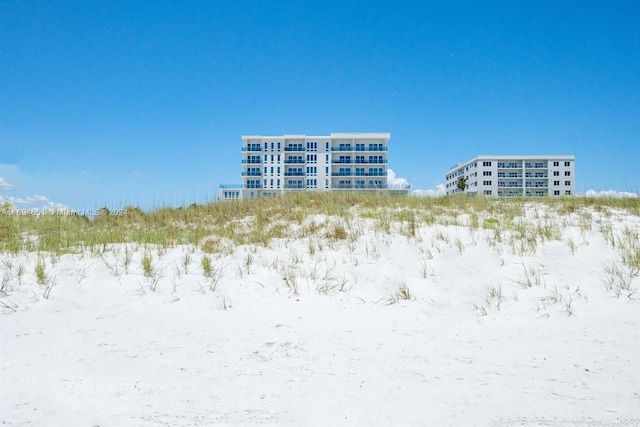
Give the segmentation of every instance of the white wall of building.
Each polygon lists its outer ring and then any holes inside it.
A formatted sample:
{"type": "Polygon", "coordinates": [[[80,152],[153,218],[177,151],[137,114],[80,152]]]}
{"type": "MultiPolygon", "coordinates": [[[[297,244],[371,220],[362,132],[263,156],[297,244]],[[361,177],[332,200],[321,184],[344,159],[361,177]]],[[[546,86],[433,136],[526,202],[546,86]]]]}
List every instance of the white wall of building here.
{"type": "Polygon", "coordinates": [[[464,177],[467,181],[467,187],[464,192],[471,195],[481,195],[507,197],[523,197],[568,196],[575,195],[576,182],[575,169],[575,155],[480,155],[449,169],[445,175],[445,182],[446,194],[454,194],[462,192],[457,186],[459,178],[464,177]]]}
{"type": "MultiPolygon", "coordinates": [[[[295,191],[310,190],[317,191],[340,190],[387,190],[387,174],[389,133],[333,133],[327,136],[287,135],[277,136],[242,136],[242,181],[239,198],[251,198],[263,196],[273,196],[286,191],[295,191]]],[[[219,189],[219,200],[235,199],[238,194],[226,185],[219,189]]]]}

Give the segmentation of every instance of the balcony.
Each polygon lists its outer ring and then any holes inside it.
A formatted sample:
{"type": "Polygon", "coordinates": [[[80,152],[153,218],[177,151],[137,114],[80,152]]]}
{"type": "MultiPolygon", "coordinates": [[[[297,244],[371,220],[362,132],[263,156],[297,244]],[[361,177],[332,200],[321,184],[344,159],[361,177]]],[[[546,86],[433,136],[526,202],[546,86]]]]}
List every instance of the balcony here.
{"type": "Polygon", "coordinates": [[[354,184],[335,184],[330,187],[333,189],[343,189],[366,190],[380,189],[395,190],[406,190],[410,189],[410,184],[395,184],[391,185],[385,184],[360,184],[356,183],[354,184]]]}
{"type": "Polygon", "coordinates": [[[285,146],[284,149],[285,152],[302,152],[306,151],[304,147],[305,146],[297,146],[293,145],[295,146],[285,146]]]}
{"type": "Polygon", "coordinates": [[[377,151],[378,152],[382,152],[387,151],[387,147],[381,146],[383,147],[371,148],[367,147],[359,148],[355,148],[351,146],[345,147],[337,147],[333,146],[335,147],[331,147],[331,151],[337,151],[335,152],[346,151],[371,152],[377,151]]]}
{"type": "Polygon", "coordinates": [[[246,164],[260,164],[262,163],[260,159],[254,160],[250,159],[246,159],[241,161],[243,162],[241,163],[246,164]]]}
{"type": "Polygon", "coordinates": [[[530,169],[547,169],[548,167],[546,163],[525,163],[525,168],[530,169]]]}
{"type": "Polygon", "coordinates": [[[285,159],[284,162],[286,164],[305,164],[305,160],[302,158],[288,158],[290,159],[285,159]]]}
{"type": "Polygon", "coordinates": [[[503,197],[522,197],[523,195],[522,191],[520,190],[504,190],[500,191],[499,189],[498,194],[498,196],[503,197]]]}
{"type": "Polygon", "coordinates": [[[522,169],[522,164],[514,163],[502,163],[498,162],[498,166],[497,164],[498,169],[522,169]]]}
{"type": "Polygon", "coordinates": [[[510,173],[498,172],[498,178],[523,178],[523,176],[521,173],[517,173],[511,172],[510,173]]]}
{"type": "Polygon", "coordinates": [[[498,187],[501,188],[520,188],[522,187],[522,183],[514,182],[498,182],[498,187]]]}
{"type": "Polygon", "coordinates": [[[528,172],[525,174],[526,178],[548,178],[548,174],[544,173],[537,172],[535,173],[528,172]]]}
{"type": "Polygon", "coordinates": [[[242,176],[262,176],[262,172],[258,170],[259,171],[248,171],[242,172],[242,176]]]}
{"type": "Polygon", "coordinates": [[[284,176],[305,176],[305,173],[303,172],[286,172],[285,171],[284,176]]]}
{"type": "Polygon", "coordinates": [[[337,159],[339,160],[332,160],[331,164],[386,164],[387,160],[386,159],[376,160],[345,160],[341,160],[337,159]]]}
{"type": "Polygon", "coordinates": [[[541,182],[527,182],[525,185],[526,188],[548,188],[548,187],[547,183],[541,182]]]}
{"type": "Polygon", "coordinates": [[[303,189],[305,188],[304,184],[285,184],[284,187],[286,189],[303,189]]]}
{"type": "Polygon", "coordinates": [[[261,146],[257,145],[258,146],[252,146],[242,147],[242,151],[255,152],[260,152],[262,151],[261,146]]]}

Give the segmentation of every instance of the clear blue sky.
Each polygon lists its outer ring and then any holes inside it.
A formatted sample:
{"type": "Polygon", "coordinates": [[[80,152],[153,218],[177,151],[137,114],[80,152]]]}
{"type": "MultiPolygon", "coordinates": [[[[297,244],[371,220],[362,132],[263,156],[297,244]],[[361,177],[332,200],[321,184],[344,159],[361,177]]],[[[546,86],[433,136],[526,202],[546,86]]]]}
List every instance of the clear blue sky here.
{"type": "Polygon", "coordinates": [[[35,200],[36,194],[76,209],[133,204],[146,208],[214,200],[219,183],[240,183],[241,134],[277,135],[286,133],[327,134],[334,132],[391,132],[388,166],[418,189],[435,188],[451,165],[479,154],[576,154],[577,191],[596,190],[640,191],[640,2],[636,1],[419,1],[312,2],[308,1],[0,1],[0,198],[24,201],[35,200]]]}

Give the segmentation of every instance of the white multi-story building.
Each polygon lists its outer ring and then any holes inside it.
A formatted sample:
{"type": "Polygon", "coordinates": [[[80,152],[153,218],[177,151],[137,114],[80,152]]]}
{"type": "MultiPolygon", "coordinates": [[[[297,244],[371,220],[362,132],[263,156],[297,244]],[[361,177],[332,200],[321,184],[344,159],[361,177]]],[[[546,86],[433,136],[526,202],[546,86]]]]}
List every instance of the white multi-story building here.
{"type": "Polygon", "coordinates": [[[471,195],[480,195],[506,197],[524,197],[569,196],[575,194],[575,155],[479,155],[464,163],[458,164],[449,169],[445,175],[446,195],[464,192],[471,195]],[[464,184],[464,191],[460,188],[459,184],[464,184]]]}
{"type": "Polygon", "coordinates": [[[408,186],[389,186],[387,180],[387,152],[390,133],[333,133],[328,136],[289,135],[277,136],[242,136],[242,185],[222,185],[219,191],[219,200],[273,196],[289,190],[312,190],[316,191],[343,190],[408,191],[408,186]]]}

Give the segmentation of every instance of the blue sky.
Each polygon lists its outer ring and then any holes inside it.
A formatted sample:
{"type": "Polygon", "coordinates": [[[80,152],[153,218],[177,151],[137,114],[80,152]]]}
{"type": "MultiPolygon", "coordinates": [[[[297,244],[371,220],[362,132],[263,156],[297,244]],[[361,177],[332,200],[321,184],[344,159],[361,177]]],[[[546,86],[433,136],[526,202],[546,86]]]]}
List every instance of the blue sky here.
{"type": "Polygon", "coordinates": [[[610,190],[640,192],[640,3],[636,1],[449,1],[445,2],[175,1],[5,1],[0,2],[0,198],[26,204],[48,201],[80,209],[131,204],[148,208],[214,200],[219,184],[240,182],[241,135],[300,133],[320,135],[336,132],[391,132],[388,166],[418,189],[436,188],[449,166],[480,154],[576,154],[577,191],[610,190]]]}

